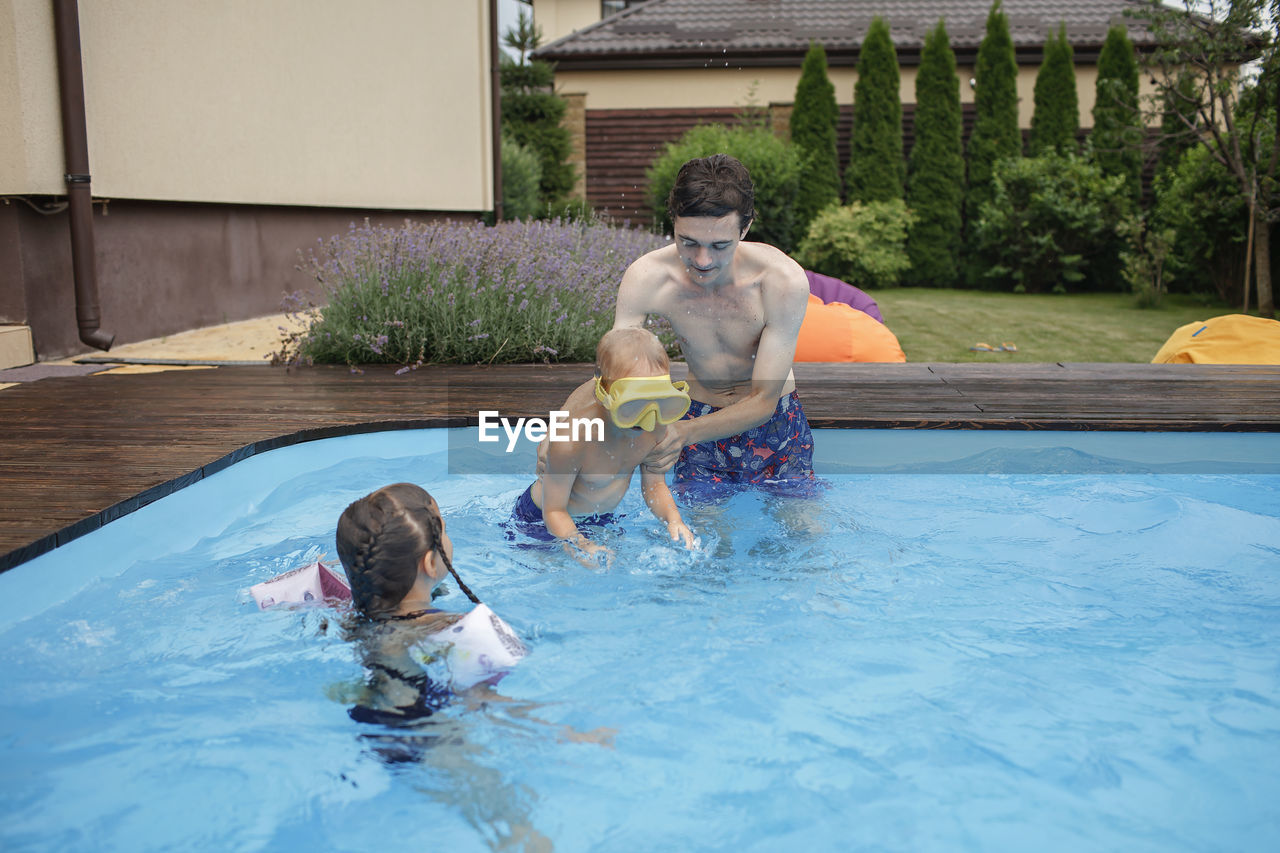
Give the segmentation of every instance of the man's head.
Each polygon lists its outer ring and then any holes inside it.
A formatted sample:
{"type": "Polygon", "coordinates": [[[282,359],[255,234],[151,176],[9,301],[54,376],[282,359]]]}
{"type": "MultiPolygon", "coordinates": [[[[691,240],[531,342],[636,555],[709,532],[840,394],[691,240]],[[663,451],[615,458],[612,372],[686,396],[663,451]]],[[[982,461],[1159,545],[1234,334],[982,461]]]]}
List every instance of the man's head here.
{"type": "Polygon", "coordinates": [[[732,280],[733,263],[738,244],[745,236],[754,215],[754,192],[749,173],[739,161],[727,155],[718,154],[710,157],[689,160],[681,169],[668,200],[677,252],[693,283],[703,287],[718,286],[732,280]]]}
{"type": "Polygon", "coordinates": [[[673,221],[679,217],[708,217],[717,218],[736,212],[739,216],[738,229],[743,235],[754,217],[754,188],[748,170],[740,161],[726,154],[718,154],[708,157],[689,160],[681,168],[667,201],[668,212],[673,221]]]}

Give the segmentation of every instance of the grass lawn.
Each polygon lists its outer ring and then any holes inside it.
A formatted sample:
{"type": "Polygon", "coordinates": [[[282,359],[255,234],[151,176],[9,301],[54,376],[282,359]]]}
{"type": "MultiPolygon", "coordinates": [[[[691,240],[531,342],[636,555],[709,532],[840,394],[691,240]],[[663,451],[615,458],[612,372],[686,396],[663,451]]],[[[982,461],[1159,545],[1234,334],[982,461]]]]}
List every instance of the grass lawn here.
{"type": "Polygon", "coordinates": [[[1173,331],[1188,323],[1240,311],[1221,304],[1207,303],[1204,298],[1170,294],[1158,309],[1137,309],[1128,293],[1037,295],[947,289],[897,288],[871,291],[890,329],[897,335],[909,362],[1149,362],[1173,331]],[[968,349],[979,341],[996,347],[1007,341],[1016,344],[1018,352],[976,352],[968,349]]]}

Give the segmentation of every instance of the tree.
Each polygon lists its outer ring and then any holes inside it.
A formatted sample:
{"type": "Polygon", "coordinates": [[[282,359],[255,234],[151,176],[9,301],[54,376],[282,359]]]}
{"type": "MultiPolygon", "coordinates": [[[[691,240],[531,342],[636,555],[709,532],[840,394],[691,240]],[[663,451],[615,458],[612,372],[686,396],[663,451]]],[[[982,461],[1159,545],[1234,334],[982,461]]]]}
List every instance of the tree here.
{"type": "Polygon", "coordinates": [[[576,173],[569,160],[572,150],[571,132],[561,123],[567,108],[567,102],[554,92],[554,65],[538,60],[523,61],[529,51],[537,47],[541,40],[540,30],[527,21],[522,10],[517,27],[508,30],[504,37],[505,44],[521,51],[522,61],[516,62],[505,57],[501,60],[500,73],[503,134],[537,154],[541,172],[539,187],[540,202],[544,206],[556,205],[564,200],[576,182],[576,173]]]}
{"type": "Polygon", "coordinates": [[[504,218],[510,220],[535,219],[545,209],[540,200],[541,165],[537,155],[527,147],[516,142],[504,133],[501,138],[502,194],[504,218]]]}
{"type": "Polygon", "coordinates": [[[982,205],[993,197],[992,177],[995,165],[1001,159],[1019,156],[1023,147],[1018,122],[1018,102],[1016,89],[1017,67],[1007,16],[1001,11],[1001,0],[994,0],[987,19],[985,36],[979,47],[975,71],[975,122],[968,146],[968,196],[966,200],[966,215],[971,225],[976,220],[982,205]]]}
{"type": "Polygon", "coordinates": [[[988,283],[1013,287],[1017,292],[1066,292],[1069,286],[1073,289],[1095,289],[1120,285],[1119,253],[1124,243],[1116,231],[1129,209],[1122,176],[1106,176],[1095,163],[1073,154],[1048,153],[1036,158],[1007,158],[997,163],[993,181],[993,199],[984,205],[970,235],[982,263],[981,273],[988,283]]]}
{"type": "Polygon", "coordinates": [[[1034,92],[1034,104],[1029,145],[1030,156],[1036,156],[1051,151],[1061,154],[1074,153],[1077,148],[1077,135],[1079,128],[1078,102],[1073,54],[1073,50],[1067,38],[1064,24],[1060,24],[1057,35],[1046,39],[1043,62],[1037,75],[1034,92]]]}
{"type": "Polygon", "coordinates": [[[838,108],[833,85],[828,77],[826,51],[820,43],[812,42],[805,57],[796,90],[794,105],[790,120],[791,139],[803,158],[800,175],[800,190],[796,204],[796,242],[802,239],[815,215],[830,204],[838,202],[840,189],[837,147],[838,108]]]}
{"type": "Polygon", "coordinates": [[[1183,71],[1178,74],[1170,90],[1159,95],[1162,106],[1160,135],[1158,145],[1157,176],[1177,167],[1185,152],[1196,146],[1199,132],[1188,133],[1186,129],[1198,127],[1198,119],[1195,113],[1194,106],[1197,83],[1193,73],[1183,71]]]}
{"type": "Polygon", "coordinates": [[[927,35],[916,80],[915,138],[908,165],[907,203],[916,217],[909,234],[908,249],[912,267],[910,277],[913,281],[943,286],[954,284],[957,278],[964,195],[964,165],[962,139],[962,117],[956,63],[944,22],[940,20],[935,28],[927,35]]]}
{"type": "Polygon", "coordinates": [[[527,61],[528,55],[541,44],[541,30],[533,21],[532,17],[521,10],[519,14],[516,26],[507,30],[503,37],[504,45],[519,53],[518,64],[524,65],[527,61]]]}
{"type": "Polygon", "coordinates": [[[1099,58],[1093,119],[1094,125],[1090,135],[1090,144],[1094,160],[1107,175],[1123,175],[1134,204],[1140,202],[1142,191],[1142,145],[1144,134],[1138,94],[1138,65],[1132,44],[1123,25],[1110,27],[1099,58]]]}
{"type": "Polygon", "coordinates": [[[854,120],[850,145],[850,161],[846,170],[847,198],[851,201],[872,202],[903,198],[905,167],[903,156],[901,99],[899,67],[888,24],[882,17],[875,17],[861,46],[854,97],[854,120]]]}
{"type": "Polygon", "coordinates": [[[1180,137],[1206,149],[1210,157],[1226,169],[1249,213],[1252,256],[1246,253],[1244,309],[1248,310],[1249,261],[1255,262],[1259,312],[1266,317],[1274,317],[1270,256],[1271,226],[1277,215],[1277,171],[1280,166],[1280,29],[1280,3],[1275,0],[1184,0],[1183,9],[1153,5],[1144,12],[1157,43],[1144,62],[1157,90],[1152,102],[1163,117],[1181,121],[1180,137]],[[1255,59],[1257,77],[1254,85],[1241,88],[1240,62],[1255,59]]]}

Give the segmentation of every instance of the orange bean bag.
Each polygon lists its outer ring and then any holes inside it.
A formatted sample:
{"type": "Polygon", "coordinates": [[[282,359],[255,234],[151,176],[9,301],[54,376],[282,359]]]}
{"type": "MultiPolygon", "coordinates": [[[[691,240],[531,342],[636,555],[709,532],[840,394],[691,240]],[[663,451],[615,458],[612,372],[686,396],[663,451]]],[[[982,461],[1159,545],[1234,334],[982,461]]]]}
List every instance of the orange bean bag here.
{"type": "Polygon", "coordinates": [[[906,362],[906,357],[895,335],[884,325],[869,315],[841,302],[825,303],[817,296],[810,294],[807,309],[798,337],[795,362],[906,362]]]}
{"type": "Polygon", "coordinates": [[[1152,363],[1262,364],[1280,364],[1280,321],[1238,314],[1215,317],[1182,326],[1173,333],[1152,359],[1152,363]]]}

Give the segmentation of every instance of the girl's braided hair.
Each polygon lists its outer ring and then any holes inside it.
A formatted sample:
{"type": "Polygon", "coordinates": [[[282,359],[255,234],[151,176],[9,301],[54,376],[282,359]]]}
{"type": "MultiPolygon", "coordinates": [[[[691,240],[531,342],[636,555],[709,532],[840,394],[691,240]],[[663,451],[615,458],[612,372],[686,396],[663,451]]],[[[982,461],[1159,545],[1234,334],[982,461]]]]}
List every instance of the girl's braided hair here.
{"type": "Polygon", "coordinates": [[[398,483],[381,488],[349,505],[338,520],[336,541],[337,551],[351,587],[354,607],[363,615],[375,618],[393,612],[413,587],[421,560],[428,551],[436,551],[465,594],[475,602],[475,597],[459,579],[443,546],[442,522],[431,495],[419,486],[408,483],[398,483]]]}

